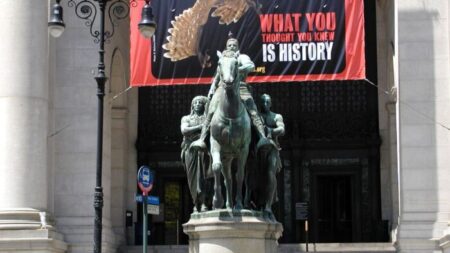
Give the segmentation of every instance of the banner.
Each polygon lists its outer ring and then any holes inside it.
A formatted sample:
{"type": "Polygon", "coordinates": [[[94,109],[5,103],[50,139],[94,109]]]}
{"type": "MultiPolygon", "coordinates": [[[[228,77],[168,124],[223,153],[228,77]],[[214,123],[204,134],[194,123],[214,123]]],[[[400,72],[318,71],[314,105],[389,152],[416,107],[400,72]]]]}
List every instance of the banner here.
{"type": "Polygon", "coordinates": [[[141,17],[141,9],[145,2],[137,0],[138,6],[131,8],[130,30],[131,34],[130,64],[131,68],[131,86],[140,86],[195,84],[210,84],[216,70],[218,58],[215,51],[223,51],[227,40],[230,35],[238,39],[241,53],[249,56],[255,62],[255,71],[249,74],[247,82],[275,82],[327,80],[352,80],[365,78],[364,8],[362,0],[180,0],[152,0],[151,4],[157,25],[157,29],[152,39],[147,39],[140,35],[137,26],[141,17]]]}

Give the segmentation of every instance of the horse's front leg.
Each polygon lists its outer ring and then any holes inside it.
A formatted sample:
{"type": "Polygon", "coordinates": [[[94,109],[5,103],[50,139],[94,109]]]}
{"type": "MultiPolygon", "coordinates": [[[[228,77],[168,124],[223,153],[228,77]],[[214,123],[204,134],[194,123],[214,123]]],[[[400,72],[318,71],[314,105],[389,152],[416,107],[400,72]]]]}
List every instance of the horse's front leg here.
{"type": "Polygon", "coordinates": [[[247,161],[249,149],[248,146],[242,150],[238,158],[238,167],[236,173],[236,202],[235,209],[240,210],[243,208],[242,199],[242,188],[244,180],[245,174],[246,161],[247,161]]]}
{"type": "Polygon", "coordinates": [[[224,160],[222,171],[224,178],[224,182],[226,190],[226,207],[227,209],[231,209],[233,207],[232,190],[233,185],[232,180],[232,170],[231,166],[232,162],[232,158],[230,157],[229,157],[225,159],[224,160]]]}
{"type": "Polygon", "coordinates": [[[223,206],[223,199],[221,189],[221,177],[222,165],[220,153],[220,145],[215,139],[211,137],[210,143],[211,143],[212,168],[214,176],[214,194],[212,203],[213,209],[221,209],[223,206]]]}

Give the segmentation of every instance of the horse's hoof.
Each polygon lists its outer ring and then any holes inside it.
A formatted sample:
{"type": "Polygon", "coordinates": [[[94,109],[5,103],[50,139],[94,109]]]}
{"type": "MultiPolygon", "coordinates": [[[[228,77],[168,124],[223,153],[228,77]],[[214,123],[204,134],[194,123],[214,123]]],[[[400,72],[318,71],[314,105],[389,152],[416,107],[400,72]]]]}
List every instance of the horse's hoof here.
{"type": "Polygon", "coordinates": [[[274,215],[272,211],[273,210],[268,209],[264,209],[263,212],[263,217],[270,221],[271,222],[276,222],[275,216],[274,215]]]}
{"type": "Polygon", "coordinates": [[[223,201],[214,197],[213,200],[213,209],[221,209],[223,206],[223,201]]]}
{"type": "Polygon", "coordinates": [[[235,210],[239,211],[243,209],[243,205],[240,203],[239,203],[235,205],[235,210]]]}
{"type": "Polygon", "coordinates": [[[209,210],[208,209],[206,205],[204,204],[202,204],[201,207],[201,212],[205,212],[209,210]]]}

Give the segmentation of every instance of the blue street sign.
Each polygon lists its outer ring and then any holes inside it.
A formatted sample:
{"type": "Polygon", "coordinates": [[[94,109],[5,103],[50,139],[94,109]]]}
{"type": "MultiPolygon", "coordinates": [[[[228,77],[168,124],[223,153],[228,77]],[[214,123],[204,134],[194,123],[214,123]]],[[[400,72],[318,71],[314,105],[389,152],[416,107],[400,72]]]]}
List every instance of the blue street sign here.
{"type": "Polygon", "coordinates": [[[136,194],[135,199],[136,202],[141,203],[143,202],[143,196],[141,195],[136,194]]]}
{"type": "MultiPolygon", "coordinates": [[[[147,203],[150,204],[155,205],[159,205],[160,203],[159,197],[155,196],[147,196],[147,203]]],[[[145,197],[139,194],[136,194],[135,199],[136,202],[141,203],[143,202],[143,197],[145,197]]]]}
{"type": "Polygon", "coordinates": [[[138,185],[141,190],[143,193],[143,195],[148,195],[148,194],[151,190],[153,186],[154,178],[154,173],[150,169],[148,166],[141,166],[138,172],[137,179],[138,177],[138,185]]]}
{"type": "Polygon", "coordinates": [[[158,205],[160,204],[159,197],[155,196],[148,196],[147,203],[149,204],[158,205]]]}

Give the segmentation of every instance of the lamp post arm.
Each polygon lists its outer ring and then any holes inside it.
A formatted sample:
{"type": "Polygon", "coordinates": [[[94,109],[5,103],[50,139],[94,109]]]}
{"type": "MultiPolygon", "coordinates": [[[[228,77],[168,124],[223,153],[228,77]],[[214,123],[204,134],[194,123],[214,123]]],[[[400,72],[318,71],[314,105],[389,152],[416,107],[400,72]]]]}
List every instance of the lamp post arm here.
{"type": "MultiPolygon", "coordinates": [[[[102,35],[107,43],[112,36],[115,34],[115,28],[119,25],[118,21],[125,19],[129,16],[130,8],[128,3],[124,0],[118,0],[113,2],[110,0],[68,0],[68,6],[74,8],[76,16],[81,19],[85,20],[85,25],[90,28],[90,33],[93,38],[95,43],[99,43],[102,35]],[[98,15],[102,15],[99,11],[104,13],[105,17],[100,19],[106,20],[106,12],[110,23],[110,30],[103,30],[103,32],[94,28],[98,15]],[[99,10],[102,8],[97,8],[94,2],[97,2],[99,6],[104,5],[103,10],[99,10]],[[106,6],[108,2],[112,2],[108,8],[106,6]]],[[[134,2],[131,2],[131,6],[135,6],[138,5],[134,2]]]]}

